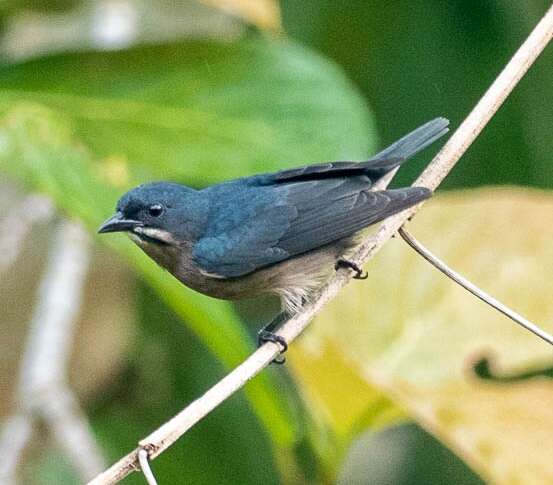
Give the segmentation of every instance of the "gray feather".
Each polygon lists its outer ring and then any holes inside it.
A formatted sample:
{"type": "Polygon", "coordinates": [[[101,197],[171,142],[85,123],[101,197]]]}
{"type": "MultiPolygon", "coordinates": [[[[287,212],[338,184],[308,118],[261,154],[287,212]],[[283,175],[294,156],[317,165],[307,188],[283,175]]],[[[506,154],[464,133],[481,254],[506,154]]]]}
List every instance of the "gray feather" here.
{"type": "MultiPolygon", "coordinates": [[[[355,177],[351,179],[334,179],[296,183],[279,187],[280,191],[273,191],[280,196],[275,200],[259,199],[253,211],[245,211],[243,218],[235,218],[233,227],[229,226],[224,212],[219,213],[225,221],[226,230],[222,232],[208,228],[207,234],[196,243],[192,255],[197,265],[209,275],[225,278],[239,277],[264,267],[321,247],[352,235],[364,228],[413,205],[429,197],[432,193],[427,189],[419,187],[373,192],[363,188],[362,177],[355,177]]],[[[217,219],[212,224],[217,227],[217,219]]]]}
{"type": "Polygon", "coordinates": [[[448,132],[449,121],[444,118],[436,118],[412,131],[370,159],[364,162],[342,161],[317,164],[281,171],[268,176],[272,181],[281,182],[287,182],[328,177],[336,177],[358,175],[366,175],[374,182],[384,175],[421,151],[442,136],[448,132]]]}
{"type": "Polygon", "coordinates": [[[194,245],[192,252],[192,260],[204,274],[220,278],[236,278],[350,237],[365,228],[422,201],[432,195],[428,189],[416,187],[372,192],[370,188],[376,180],[429,145],[448,131],[448,121],[443,118],[436,118],[413,131],[365,162],[338,162],[314,165],[241,179],[203,189],[200,194],[203,199],[210,201],[207,227],[194,245]]]}

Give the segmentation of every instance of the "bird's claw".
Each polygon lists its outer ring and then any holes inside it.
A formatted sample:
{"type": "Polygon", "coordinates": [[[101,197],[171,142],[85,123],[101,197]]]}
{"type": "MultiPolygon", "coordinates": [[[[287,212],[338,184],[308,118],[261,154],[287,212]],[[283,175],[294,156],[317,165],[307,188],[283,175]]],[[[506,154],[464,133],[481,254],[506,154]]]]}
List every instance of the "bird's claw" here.
{"type": "Polygon", "coordinates": [[[258,347],[262,346],[265,342],[272,342],[281,346],[282,350],[280,351],[280,355],[273,360],[273,363],[281,365],[285,363],[286,359],[282,354],[286,352],[288,348],[288,344],[284,338],[268,330],[263,329],[258,332],[258,347]]]}
{"type": "Polygon", "coordinates": [[[352,261],[345,259],[339,259],[335,265],[335,269],[337,270],[341,268],[349,268],[355,272],[354,279],[363,280],[368,279],[368,274],[361,269],[357,264],[352,261]]]}

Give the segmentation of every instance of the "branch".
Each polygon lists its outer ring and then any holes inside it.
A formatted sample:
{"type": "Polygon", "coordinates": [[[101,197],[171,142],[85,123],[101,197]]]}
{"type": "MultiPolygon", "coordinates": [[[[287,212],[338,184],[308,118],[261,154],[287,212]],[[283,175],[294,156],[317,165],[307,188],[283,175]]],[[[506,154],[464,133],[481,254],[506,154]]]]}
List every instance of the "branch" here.
{"type": "Polygon", "coordinates": [[[421,256],[438,270],[485,303],[489,305],[521,326],[534,334],[549,344],[553,346],[553,336],[538,326],[522,316],[482,290],[447,265],[431,252],[427,249],[404,228],[402,227],[398,232],[407,244],[421,256]]]}
{"type": "MultiPolygon", "coordinates": [[[[473,110],[414,184],[435,190],[485,126],[553,36],[553,6],[549,10],[473,110]]],[[[138,452],[143,449],[147,451],[150,459],[155,458],[172,444],[189,429],[248,382],[279,355],[281,349],[278,344],[267,342],[245,361],[182,411],[150,435],[139,442],[139,447],[124,457],[88,484],[99,485],[114,484],[132,472],[138,470],[138,452]]],[[[284,324],[278,333],[289,342],[293,341],[306,327],[312,319],[349,281],[352,275],[349,270],[340,270],[323,288],[318,299],[304,306],[301,311],[284,324]]],[[[366,239],[361,245],[352,259],[358,264],[363,264],[373,257],[377,252],[420,207],[420,205],[386,219],[375,235],[366,239]]]]}
{"type": "Polygon", "coordinates": [[[103,468],[103,457],[94,439],[86,417],[79,407],[67,383],[67,372],[76,320],[81,304],[82,293],[88,267],[89,251],[88,237],[80,225],[63,221],[53,241],[47,269],[40,286],[37,304],[30,325],[29,336],[21,366],[17,396],[19,408],[19,413],[9,418],[0,437],[0,483],[15,483],[16,469],[22,454],[38,422],[44,423],[62,450],[69,458],[83,480],[87,480],[103,468]]]}
{"type": "Polygon", "coordinates": [[[16,485],[17,468],[20,462],[24,451],[31,438],[33,430],[34,422],[33,418],[27,414],[21,413],[9,416],[7,420],[3,425],[0,435],[0,455],[2,459],[0,462],[0,483],[7,485],[16,485]]]}
{"type": "Polygon", "coordinates": [[[17,259],[21,251],[25,246],[24,242],[27,238],[28,234],[35,223],[48,221],[54,215],[54,208],[52,202],[44,196],[34,194],[29,196],[18,206],[12,209],[4,219],[0,223],[0,276],[8,270],[17,259]]]}
{"type": "Polygon", "coordinates": [[[156,479],[151,470],[149,463],[148,451],[145,449],[140,449],[138,452],[138,458],[140,466],[148,485],[158,485],[156,479]]]}

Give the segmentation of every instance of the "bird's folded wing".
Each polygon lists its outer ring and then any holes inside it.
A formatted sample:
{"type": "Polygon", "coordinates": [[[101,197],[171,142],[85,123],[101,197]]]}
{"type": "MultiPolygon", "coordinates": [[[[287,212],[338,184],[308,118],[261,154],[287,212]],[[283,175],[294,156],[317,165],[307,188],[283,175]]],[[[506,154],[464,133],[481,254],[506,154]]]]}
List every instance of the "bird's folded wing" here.
{"type": "Polygon", "coordinates": [[[427,189],[418,187],[393,190],[379,191],[364,191],[335,201],[324,208],[320,207],[306,211],[292,223],[289,229],[279,240],[279,246],[291,254],[298,254],[333,242],[349,236],[369,226],[403,210],[429,197],[432,193],[427,189]]]}
{"type": "Polygon", "coordinates": [[[239,215],[235,211],[231,214],[222,209],[204,236],[196,244],[193,250],[193,259],[202,272],[210,276],[222,278],[240,277],[259,269],[347,237],[364,228],[404,209],[430,196],[430,191],[423,188],[410,188],[373,192],[367,190],[368,183],[365,177],[329,179],[290,184],[274,189],[265,197],[258,196],[245,199],[239,215]]]}

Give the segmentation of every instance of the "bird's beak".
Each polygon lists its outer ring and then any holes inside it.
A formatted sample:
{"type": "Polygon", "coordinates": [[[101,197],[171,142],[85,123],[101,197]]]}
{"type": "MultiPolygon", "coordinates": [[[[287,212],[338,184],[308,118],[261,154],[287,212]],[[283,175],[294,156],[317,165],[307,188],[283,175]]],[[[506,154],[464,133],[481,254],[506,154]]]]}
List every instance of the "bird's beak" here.
{"type": "Polygon", "coordinates": [[[130,219],[125,219],[123,214],[121,212],[117,212],[104,222],[98,229],[98,233],[119,232],[126,231],[130,231],[139,226],[143,226],[142,222],[130,219]]]}

